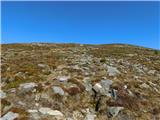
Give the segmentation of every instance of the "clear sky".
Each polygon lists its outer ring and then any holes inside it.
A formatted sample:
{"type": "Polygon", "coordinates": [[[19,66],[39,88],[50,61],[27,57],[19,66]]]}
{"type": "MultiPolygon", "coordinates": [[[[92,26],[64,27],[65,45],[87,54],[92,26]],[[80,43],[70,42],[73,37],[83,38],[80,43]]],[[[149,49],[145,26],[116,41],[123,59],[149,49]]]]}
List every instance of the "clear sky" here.
{"type": "Polygon", "coordinates": [[[53,1],[47,2],[35,2],[31,1],[25,2],[20,2],[2,2],[2,14],[1,12],[2,20],[2,43],[39,42],[58,42],[62,43],[66,42],[73,43],[101,44],[116,43],[122,43],[131,44],[153,48],[160,49],[160,33],[159,28],[160,8],[160,2],[139,2],[141,1],[133,2],[128,1],[124,2],[108,2],[110,1],[102,2],[88,2],[84,1],[78,2],[57,2],[53,1]]]}

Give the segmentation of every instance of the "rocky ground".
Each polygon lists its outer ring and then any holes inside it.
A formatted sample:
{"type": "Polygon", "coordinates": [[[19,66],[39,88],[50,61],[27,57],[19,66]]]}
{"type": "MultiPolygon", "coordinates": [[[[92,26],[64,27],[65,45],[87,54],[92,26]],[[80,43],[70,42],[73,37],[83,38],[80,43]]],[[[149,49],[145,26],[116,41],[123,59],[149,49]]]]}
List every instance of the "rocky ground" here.
{"type": "Polygon", "coordinates": [[[160,51],[135,46],[118,44],[108,45],[94,45],[72,44],[51,44],[34,43],[30,44],[11,44],[1,45],[1,89],[0,93],[1,103],[1,116],[0,120],[160,120],[160,51]]]}

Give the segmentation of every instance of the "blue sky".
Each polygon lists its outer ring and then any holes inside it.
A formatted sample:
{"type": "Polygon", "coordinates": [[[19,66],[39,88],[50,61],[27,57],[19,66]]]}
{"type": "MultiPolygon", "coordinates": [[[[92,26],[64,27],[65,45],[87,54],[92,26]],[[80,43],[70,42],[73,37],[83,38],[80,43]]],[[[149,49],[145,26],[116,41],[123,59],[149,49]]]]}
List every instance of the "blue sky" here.
{"type": "Polygon", "coordinates": [[[78,2],[56,2],[52,1],[48,2],[34,2],[32,1],[24,2],[2,2],[2,14],[1,12],[2,20],[2,38],[1,42],[4,43],[37,42],[58,42],[62,43],[66,42],[73,43],[101,44],[116,43],[122,43],[131,44],[153,48],[160,49],[160,41],[159,20],[160,14],[159,12],[160,2],[139,2],[141,1],[133,2],[128,1],[124,2],[108,2],[110,1],[102,2],[88,2],[84,1],[78,2]]]}

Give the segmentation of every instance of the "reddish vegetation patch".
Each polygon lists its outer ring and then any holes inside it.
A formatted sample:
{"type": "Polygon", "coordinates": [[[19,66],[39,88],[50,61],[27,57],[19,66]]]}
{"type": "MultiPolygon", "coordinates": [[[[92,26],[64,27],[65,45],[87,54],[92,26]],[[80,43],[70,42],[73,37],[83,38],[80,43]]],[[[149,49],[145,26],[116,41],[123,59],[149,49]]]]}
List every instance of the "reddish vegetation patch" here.
{"type": "Polygon", "coordinates": [[[75,95],[81,92],[81,90],[77,87],[72,87],[68,89],[67,88],[67,92],[71,95],[75,95]]]}
{"type": "Polygon", "coordinates": [[[29,114],[25,109],[19,108],[14,108],[16,107],[12,108],[11,108],[10,112],[11,111],[15,113],[18,113],[19,115],[18,119],[15,120],[28,120],[29,118],[29,114]]]}
{"type": "Polygon", "coordinates": [[[122,89],[118,88],[117,96],[117,100],[111,100],[107,101],[107,104],[110,106],[122,106],[131,110],[138,110],[141,104],[141,103],[146,104],[148,104],[146,102],[142,102],[137,98],[129,95],[128,93],[125,89],[121,88],[122,89]]]}
{"type": "Polygon", "coordinates": [[[70,79],[69,81],[75,84],[79,87],[81,93],[82,92],[86,89],[85,88],[84,85],[82,83],[75,79],[70,79]]]}
{"type": "Polygon", "coordinates": [[[15,113],[19,113],[22,118],[23,116],[23,118],[28,116],[29,113],[25,110],[20,108],[11,108],[11,111],[15,113]]]}

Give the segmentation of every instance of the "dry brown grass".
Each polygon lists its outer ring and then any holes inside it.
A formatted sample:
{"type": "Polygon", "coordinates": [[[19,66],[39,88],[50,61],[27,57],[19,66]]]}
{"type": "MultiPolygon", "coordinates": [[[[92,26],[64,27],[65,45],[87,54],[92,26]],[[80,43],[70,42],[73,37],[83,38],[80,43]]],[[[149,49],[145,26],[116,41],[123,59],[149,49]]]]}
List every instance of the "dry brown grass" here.
{"type": "Polygon", "coordinates": [[[16,107],[12,108],[11,108],[10,112],[11,111],[15,113],[17,113],[21,116],[17,119],[19,120],[23,120],[22,119],[26,120],[27,117],[28,119],[29,114],[25,109],[19,108],[14,108],[16,107]]]}

